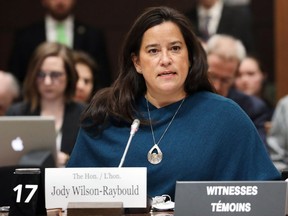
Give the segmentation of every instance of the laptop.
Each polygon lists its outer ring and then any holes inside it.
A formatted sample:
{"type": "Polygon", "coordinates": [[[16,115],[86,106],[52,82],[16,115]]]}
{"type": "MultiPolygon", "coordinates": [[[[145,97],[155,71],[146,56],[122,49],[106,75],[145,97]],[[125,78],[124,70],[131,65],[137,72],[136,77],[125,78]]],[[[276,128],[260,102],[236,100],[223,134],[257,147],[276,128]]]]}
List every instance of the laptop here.
{"type": "Polygon", "coordinates": [[[283,181],[210,181],[205,182],[197,181],[182,181],[176,182],[175,199],[175,209],[174,216],[186,216],[190,215],[197,216],[218,216],[222,215],[249,216],[284,216],[285,214],[286,194],[287,182],[283,181]]]}
{"type": "Polygon", "coordinates": [[[19,164],[20,160],[32,152],[50,152],[55,160],[56,156],[56,141],[55,120],[53,117],[31,116],[0,116],[0,166],[13,166],[19,164]]]}

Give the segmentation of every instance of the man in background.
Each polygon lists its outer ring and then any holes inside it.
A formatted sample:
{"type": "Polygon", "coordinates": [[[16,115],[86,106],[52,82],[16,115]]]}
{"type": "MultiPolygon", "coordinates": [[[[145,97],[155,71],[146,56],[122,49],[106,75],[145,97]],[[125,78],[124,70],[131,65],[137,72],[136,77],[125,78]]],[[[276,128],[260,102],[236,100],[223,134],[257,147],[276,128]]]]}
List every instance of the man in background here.
{"type": "Polygon", "coordinates": [[[243,93],[236,90],[233,86],[236,75],[239,65],[242,60],[246,55],[246,51],[244,46],[241,41],[227,35],[214,35],[208,40],[206,48],[208,64],[208,75],[211,82],[215,88],[218,94],[231,99],[237,103],[246,113],[250,117],[258,131],[264,143],[266,144],[266,133],[264,125],[267,119],[267,115],[265,103],[259,98],[253,96],[249,96],[243,93]]]}
{"type": "Polygon", "coordinates": [[[20,89],[17,81],[13,75],[7,72],[1,71],[0,72],[0,116],[6,115],[5,114],[7,110],[12,104],[12,103],[20,97],[20,89]]]}
{"type": "Polygon", "coordinates": [[[106,50],[106,43],[103,32],[99,29],[93,28],[77,20],[73,15],[73,10],[76,4],[76,0],[41,0],[41,2],[46,11],[45,17],[40,21],[19,31],[16,35],[10,63],[10,69],[17,78],[21,84],[25,77],[28,63],[35,48],[41,43],[46,41],[53,42],[58,42],[66,45],[76,50],[80,50],[85,52],[92,56],[92,57],[99,67],[99,79],[100,87],[106,87],[112,82],[106,50]]]}

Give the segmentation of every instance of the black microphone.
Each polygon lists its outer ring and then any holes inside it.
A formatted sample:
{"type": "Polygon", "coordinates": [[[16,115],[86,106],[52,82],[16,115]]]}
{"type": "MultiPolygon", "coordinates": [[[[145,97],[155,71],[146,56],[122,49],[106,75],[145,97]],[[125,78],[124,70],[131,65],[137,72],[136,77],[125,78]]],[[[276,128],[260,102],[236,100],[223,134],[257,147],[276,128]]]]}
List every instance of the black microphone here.
{"type": "Polygon", "coordinates": [[[140,123],[140,120],[139,119],[135,119],[132,124],[131,126],[130,135],[130,136],[126,145],[126,147],[122,157],[120,163],[118,167],[120,168],[122,167],[125,160],[126,156],[128,150],[133,137],[137,131],[139,127],[140,123]]]}

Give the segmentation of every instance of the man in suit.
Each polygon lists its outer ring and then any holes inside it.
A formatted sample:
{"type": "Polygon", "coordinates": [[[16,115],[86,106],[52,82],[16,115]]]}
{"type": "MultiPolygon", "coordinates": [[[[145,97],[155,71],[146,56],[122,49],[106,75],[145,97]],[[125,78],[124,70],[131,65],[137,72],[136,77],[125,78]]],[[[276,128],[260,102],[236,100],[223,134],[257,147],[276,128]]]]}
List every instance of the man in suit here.
{"type": "Polygon", "coordinates": [[[99,88],[110,85],[112,77],[110,73],[108,60],[106,50],[106,44],[103,32],[99,29],[93,28],[75,19],[73,15],[73,10],[77,0],[41,0],[43,6],[46,10],[46,15],[43,20],[23,29],[16,34],[14,45],[10,62],[10,69],[22,84],[25,77],[29,61],[34,50],[39,44],[46,41],[62,43],[76,50],[80,50],[85,52],[92,56],[97,63],[99,68],[98,80],[97,83],[102,85],[96,87],[99,88]]]}
{"type": "Polygon", "coordinates": [[[252,28],[252,20],[249,6],[245,5],[237,6],[229,6],[224,3],[223,4],[223,0],[197,0],[192,10],[188,11],[186,14],[193,24],[196,35],[205,42],[209,39],[209,37],[215,34],[225,34],[230,35],[242,41],[245,47],[248,52],[254,52],[254,42],[252,28]]]}
{"type": "Polygon", "coordinates": [[[258,131],[264,143],[266,144],[266,134],[264,125],[266,121],[267,117],[266,107],[264,102],[259,98],[247,95],[236,90],[233,86],[236,75],[239,65],[241,61],[246,55],[246,51],[244,46],[241,41],[227,35],[214,35],[208,40],[206,48],[207,54],[208,66],[208,75],[211,82],[215,88],[218,93],[223,96],[231,99],[235,101],[246,113],[250,117],[258,131]]]}

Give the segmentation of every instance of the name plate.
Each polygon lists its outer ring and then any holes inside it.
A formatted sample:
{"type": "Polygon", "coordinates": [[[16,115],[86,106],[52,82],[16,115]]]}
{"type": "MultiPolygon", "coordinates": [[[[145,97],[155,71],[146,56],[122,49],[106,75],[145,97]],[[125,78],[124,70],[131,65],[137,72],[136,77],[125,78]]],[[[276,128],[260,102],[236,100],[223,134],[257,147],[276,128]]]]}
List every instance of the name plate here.
{"type": "Polygon", "coordinates": [[[284,216],[285,214],[286,193],[287,183],[283,181],[240,181],[198,182],[176,182],[175,203],[175,216],[191,215],[220,216],[218,215],[241,216],[284,216]]]}
{"type": "Polygon", "coordinates": [[[67,209],[68,203],[71,202],[122,202],[124,208],[146,208],[147,200],[147,168],[139,168],[45,168],[45,193],[46,207],[47,209],[58,208],[67,209]]]}

